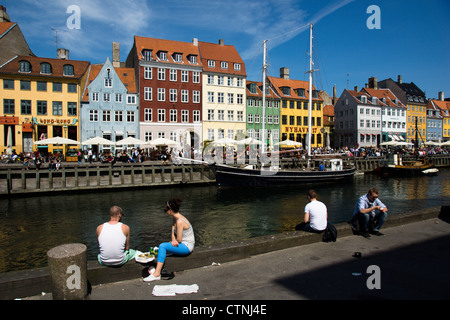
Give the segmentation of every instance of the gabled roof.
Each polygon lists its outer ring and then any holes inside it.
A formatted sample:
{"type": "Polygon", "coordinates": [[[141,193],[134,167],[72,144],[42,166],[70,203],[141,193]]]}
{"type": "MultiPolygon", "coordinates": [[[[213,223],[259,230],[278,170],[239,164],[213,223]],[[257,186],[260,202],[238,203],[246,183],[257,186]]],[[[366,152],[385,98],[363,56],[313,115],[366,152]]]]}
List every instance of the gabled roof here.
{"type": "Polygon", "coordinates": [[[436,108],[440,109],[441,113],[442,116],[447,117],[447,112],[446,112],[447,110],[449,114],[450,112],[450,101],[444,101],[437,99],[430,99],[430,103],[432,104],[434,108],[436,108]]]}
{"type": "Polygon", "coordinates": [[[144,59],[143,52],[147,50],[151,51],[152,60],[164,63],[201,66],[199,47],[192,43],[177,41],[161,39],[143,37],[135,36],[135,44],[138,57],[139,61],[140,60],[144,59]],[[163,52],[167,52],[167,61],[159,60],[157,54],[162,51],[163,52]],[[187,57],[192,55],[197,56],[197,64],[191,64],[187,57]],[[173,59],[173,53],[178,53],[182,55],[182,59],[179,63],[173,59]]]}
{"type": "MultiPolygon", "coordinates": [[[[121,81],[126,87],[129,94],[137,93],[137,89],[135,77],[135,68],[118,68],[114,67],[115,70],[121,81]]],[[[86,89],[81,100],[86,102],[89,101],[89,91],[88,87],[91,82],[96,79],[104,65],[102,64],[98,64],[94,65],[91,65],[89,72],[89,76],[87,82],[86,89]]]]}
{"type": "MultiPolygon", "coordinates": [[[[269,81],[273,86],[276,92],[281,98],[288,99],[309,99],[309,82],[307,81],[296,80],[279,78],[272,77],[268,77],[269,81]],[[299,97],[297,89],[304,89],[305,95],[299,97]],[[284,94],[282,88],[289,87],[290,89],[290,94],[284,94]]],[[[316,100],[323,101],[319,94],[319,98],[313,98],[311,99],[316,100]]],[[[313,84],[312,90],[316,90],[313,84]]]]}
{"type": "Polygon", "coordinates": [[[324,116],[333,117],[334,115],[334,106],[332,105],[327,105],[325,106],[324,106],[323,110],[323,114],[324,116]]]}
{"type": "Polygon", "coordinates": [[[11,60],[2,67],[0,69],[0,74],[11,74],[25,76],[33,76],[57,78],[74,79],[80,79],[86,72],[91,62],[85,61],[67,60],[61,59],[43,58],[39,57],[25,56],[17,56],[11,60]],[[31,72],[20,72],[20,61],[28,61],[31,66],[31,72]],[[41,63],[50,63],[52,71],[51,74],[41,74],[41,63]],[[74,70],[74,76],[67,76],[63,74],[64,66],[66,65],[72,65],[74,70]]]}
{"type": "Polygon", "coordinates": [[[245,66],[244,62],[234,46],[230,45],[209,43],[205,42],[198,42],[203,68],[205,72],[211,72],[229,74],[237,75],[246,76],[245,66]],[[228,69],[223,69],[221,66],[221,62],[228,62],[228,69]],[[207,66],[209,60],[215,61],[214,67],[207,66]],[[239,64],[240,66],[239,70],[236,70],[234,64],[239,64]]]}
{"type": "Polygon", "coordinates": [[[364,91],[369,94],[369,96],[373,97],[377,97],[380,103],[380,105],[394,107],[401,107],[406,108],[406,106],[394,95],[390,89],[380,89],[368,88],[364,88],[360,91],[364,91]]]}

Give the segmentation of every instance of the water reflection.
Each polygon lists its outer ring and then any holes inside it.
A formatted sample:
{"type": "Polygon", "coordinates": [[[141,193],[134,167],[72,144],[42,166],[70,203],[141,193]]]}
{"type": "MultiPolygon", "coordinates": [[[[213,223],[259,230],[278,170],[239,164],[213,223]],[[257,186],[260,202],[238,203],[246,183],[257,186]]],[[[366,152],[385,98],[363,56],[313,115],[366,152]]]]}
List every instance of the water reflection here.
{"type": "MultiPolygon", "coordinates": [[[[211,245],[293,230],[295,225],[301,221],[307,200],[305,194],[312,185],[305,185],[293,188],[281,188],[263,189],[241,188],[219,189],[215,186],[137,190],[116,192],[61,195],[5,200],[0,200],[0,272],[44,266],[47,262],[46,251],[60,244],[78,242],[85,243],[88,248],[88,259],[95,259],[98,249],[95,230],[98,225],[109,220],[109,207],[116,204],[124,209],[123,222],[131,226],[131,247],[143,251],[170,238],[171,220],[163,211],[165,201],[173,197],[178,197],[183,200],[181,212],[188,217],[194,227],[197,245],[211,245]]],[[[447,182],[450,175],[450,169],[442,169],[437,177],[426,177],[394,179],[384,179],[375,175],[363,175],[355,176],[354,180],[347,183],[313,186],[319,192],[319,199],[328,206],[330,221],[335,223],[346,221],[350,218],[356,199],[374,185],[380,190],[380,198],[389,208],[389,215],[419,210],[425,208],[450,204],[450,186],[447,182]]]]}

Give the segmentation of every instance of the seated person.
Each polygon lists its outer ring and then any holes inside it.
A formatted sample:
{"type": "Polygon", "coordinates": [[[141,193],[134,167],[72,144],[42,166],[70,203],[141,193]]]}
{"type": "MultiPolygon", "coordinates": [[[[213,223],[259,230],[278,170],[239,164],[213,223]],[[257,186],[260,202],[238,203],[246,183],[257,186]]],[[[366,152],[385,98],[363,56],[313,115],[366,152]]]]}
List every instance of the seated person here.
{"type": "Polygon", "coordinates": [[[319,233],[323,231],[327,228],[327,208],[325,204],[317,200],[317,194],[315,190],[308,190],[307,197],[310,202],[305,206],[304,212],[304,222],[299,224],[294,228],[297,230],[301,230],[310,232],[319,233]]]}
{"type": "Polygon", "coordinates": [[[128,261],[134,258],[136,252],[132,249],[129,249],[130,229],[127,225],[120,222],[123,215],[123,212],[121,208],[117,206],[110,207],[110,221],[98,226],[96,232],[97,235],[100,253],[98,255],[98,263],[104,266],[120,266],[124,264],[128,261]]]}

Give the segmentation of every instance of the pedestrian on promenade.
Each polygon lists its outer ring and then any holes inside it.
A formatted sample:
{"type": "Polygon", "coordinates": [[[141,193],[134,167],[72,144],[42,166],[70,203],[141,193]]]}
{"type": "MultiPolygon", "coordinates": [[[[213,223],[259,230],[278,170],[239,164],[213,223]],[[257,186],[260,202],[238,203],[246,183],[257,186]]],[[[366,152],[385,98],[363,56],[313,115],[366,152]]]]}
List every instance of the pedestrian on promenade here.
{"type": "Polygon", "coordinates": [[[380,230],[387,216],[387,212],[388,210],[385,204],[384,205],[378,197],[379,194],[378,189],[373,187],[364,195],[359,198],[356,204],[351,222],[352,228],[355,232],[361,234],[366,238],[370,238],[370,233],[379,236],[384,235],[378,230],[380,230]]]}
{"type": "Polygon", "coordinates": [[[173,199],[166,202],[164,211],[173,219],[172,228],[171,242],[165,242],[160,244],[158,250],[156,269],[154,268],[149,269],[149,275],[143,279],[146,281],[153,281],[161,279],[161,273],[165,260],[167,251],[168,252],[178,256],[187,256],[194,250],[195,240],[193,228],[187,218],[182,215],[179,211],[181,203],[181,199],[173,199]]]}
{"type": "Polygon", "coordinates": [[[130,234],[130,230],[129,226],[120,222],[123,215],[123,212],[121,208],[117,206],[110,207],[110,221],[102,224],[98,226],[96,232],[98,240],[99,249],[98,260],[99,264],[106,266],[120,266],[124,264],[135,257],[135,250],[129,248],[130,234]]]}
{"type": "Polygon", "coordinates": [[[327,208],[325,204],[317,199],[318,195],[317,195],[316,191],[312,189],[308,191],[307,196],[309,203],[305,206],[304,213],[304,221],[295,227],[296,230],[301,230],[315,233],[319,233],[324,231],[327,227],[327,208]]]}

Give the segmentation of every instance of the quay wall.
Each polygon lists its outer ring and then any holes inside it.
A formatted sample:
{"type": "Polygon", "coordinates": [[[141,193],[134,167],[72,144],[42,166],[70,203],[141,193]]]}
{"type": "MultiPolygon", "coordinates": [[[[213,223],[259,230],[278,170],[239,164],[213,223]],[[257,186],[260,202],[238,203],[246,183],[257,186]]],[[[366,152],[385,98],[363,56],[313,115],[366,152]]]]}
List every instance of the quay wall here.
{"type": "MultiPolygon", "coordinates": [[[[185,164],[177,165],[146,162],[142,164],[117,164],[113,167],[107,164],[90,164],[64,163],[61,169],[57,171],[48,171],[48,165],[44,165],[39,171],[31,167],[27,170],[21,165],[0,165],[0,197],[31,195],[37,195],[43,193],[99,191],[148,187],[181,186],[192,185],[215,184],[215,178],[214,173],[208,166],[200,164],[185,164]]],[[[373,172],[386,158],[380,157],[358,158],[354,157],[344,158],[344,164],[354,164],[358,172],[364,173],[373,172]]],[[[295,158],[289,159],[280,159],[280,169],[286,169],[307,167],[307,160],[295,158]]],[[[431,158],[437,167],[450,167],[450,155],[435,155],[431,158]]],[[[404,161],[412,160],[412,158],[404,157],[404,161]]]]}
{"type": "MultiPolygon", "coordinates": [[[[231,242],[224,245],[196,247],[192,254],[186,257],[167,257],[166,266],[170,271],[175,272],[207,266],[217,263],[223,263],[248,258],[255,255],[318,242],[322,241],[322,235],[299,231],[291,231],[278,234],[231,242]]],[[[39,295],[43,292],[47,293],[51,292],[51,282],[48,267],[33,269],[0,273],[0,300],[8,300],[39,295]]],[[[95,261],[88,261],[88,268],[87,275],[89,285],[93,286],[101,284],[111,283],[139,278],[146,271],[146,266],[132,261],[119,268],[113,268],[101,266],[95,261]]],[[[438,218],[450,222],[450,206],[443,206],[430,208],[416,212],[412,212],[390,216],[383,227],[387,228],[414,222],[438,218]]],[[[348,223],[340,223],[335,225],[338,232],[338,239],[353,235],[351,228],[348,223]]]]}

